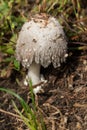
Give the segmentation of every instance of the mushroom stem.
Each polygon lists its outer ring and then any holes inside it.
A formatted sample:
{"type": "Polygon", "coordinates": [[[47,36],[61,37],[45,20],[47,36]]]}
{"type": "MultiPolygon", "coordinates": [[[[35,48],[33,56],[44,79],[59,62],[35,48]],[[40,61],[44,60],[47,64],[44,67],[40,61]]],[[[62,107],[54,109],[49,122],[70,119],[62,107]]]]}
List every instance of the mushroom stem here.
{"type": "Polygon", "coordinates": [[[40,83],[40,66],[41,68],[40,64],[36,64],[34,61],[30,66],[28,71],[28,75],[29,79],[33,80],[32,81],[32,84],[35,85],[39,83],[40,83]]]}

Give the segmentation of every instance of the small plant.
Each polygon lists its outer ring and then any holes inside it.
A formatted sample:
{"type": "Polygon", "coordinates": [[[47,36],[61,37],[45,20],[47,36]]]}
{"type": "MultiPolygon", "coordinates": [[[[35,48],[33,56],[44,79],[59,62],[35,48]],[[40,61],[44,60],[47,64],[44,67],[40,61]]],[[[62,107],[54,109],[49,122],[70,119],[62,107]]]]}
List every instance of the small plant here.
{"type": "Polygon", "coordinates": [[[27,5],[28,4],[24,1],[20,0],[1,0],[0,3],[0,78],[9,78],[11,75],[13,69],[19,71],[20,71],[20,65],[18,61],[16,60],[14,55],[15,53],[15,44],[16,46],[17,33],[20,29],[23,23],[25,22],[27,18],[26,19],[25,12],[23,15],[23,7],[26,7],[27,5]]]}
{"type": "Polygon", "coordinates": [[[0,88],[0,91],[3,91],[10,94],[18,99],[21,105],[23,110],[24,110],[23,113],[19,110],[15,102],[13,100],[12,102],[15,109],[18,114],[23,121],[24,123],[27,127],[28,128],[30,129],[28,130],[46,130],[46,129],[42,116],[41,118],[41,114],[38,115],[37,112],[38,114],[38,108],[36,106],[35,100],[32,87],[32,83],[31,82],[29,83],[31,96],[32,102],[32,107],[31,109],[27,103],[26,103],[24,99],[19,96],[19,95],[12,91],[8,89],[2,88],[0,88]]]}

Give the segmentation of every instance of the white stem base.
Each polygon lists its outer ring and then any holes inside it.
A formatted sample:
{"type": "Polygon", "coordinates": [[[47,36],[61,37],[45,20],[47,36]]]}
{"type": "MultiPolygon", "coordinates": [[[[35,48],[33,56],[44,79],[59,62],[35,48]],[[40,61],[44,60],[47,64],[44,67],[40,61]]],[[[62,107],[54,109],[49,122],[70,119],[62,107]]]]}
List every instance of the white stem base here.
{"type": "MultiPolygon", "coordinates": [[[[46,80],[45,80],[43,75],[40,75],[40,66],[41,68],[40,64],[32,63],[28,71],[28,73],[24,81],[24,85],[27,85],[25,86],[29,85],[29,81],[31,80],[32,81],[32,85],[36,85],[40,83],[41,82],[47,83],[46,82],[48,81],[46,80]]],[[[33,89],[34,94],[36,94],[41,90],[41,86],[39,84],[37,87],[33,89]]]]}
{"type": "Polygon", "coordinates": [[[32,81],[32,85],[36,85],[36,84],[40,83],[40,64],[32,63],[29,69],[28,74],[29,79],[32,81]]]}

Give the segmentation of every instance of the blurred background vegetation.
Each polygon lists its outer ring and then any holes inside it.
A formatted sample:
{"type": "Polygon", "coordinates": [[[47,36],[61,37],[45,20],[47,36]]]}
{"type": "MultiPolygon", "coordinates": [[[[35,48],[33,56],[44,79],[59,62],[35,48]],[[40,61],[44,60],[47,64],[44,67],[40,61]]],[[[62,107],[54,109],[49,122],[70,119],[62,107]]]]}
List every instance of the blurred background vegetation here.
{"type": "Polygon", "coordinates": [[[64,28],[66,34],[70,42],[71,41],[86,42],[87,40],[86,36],[85,38],[85,33],[87,36],[87,25],[86,27],[87,21],[87,4],[86,0],[0,0],[0,77],[3,78],[9,77],[11,73],[11,70],[14,69],[18,71],[20,70],[20,64],[16,61],[15,56],[15,47],[18,33],[20,30],[22,26],[25,21],[29,20],[30,16],[31,16],[34,14],[42,12],[47,13],[56,17],[57,17],[61,24],[64,28]]]}

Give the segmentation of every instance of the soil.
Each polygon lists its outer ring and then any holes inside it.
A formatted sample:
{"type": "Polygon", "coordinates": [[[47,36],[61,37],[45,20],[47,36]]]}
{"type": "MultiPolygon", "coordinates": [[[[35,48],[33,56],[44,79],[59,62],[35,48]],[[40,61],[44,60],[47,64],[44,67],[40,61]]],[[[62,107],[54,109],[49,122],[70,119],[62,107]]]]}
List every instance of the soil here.
{"type": "MultiPolygon", "coordinates": [[[[44,120],[47,130],[87,130],[87,51],[84,50],[80,51],[75,50],[74,52],[73,50],[69,52],[69,56],[67,59],[66,63],[62,64],[60,68],[54,69],[52,65],[51,65],[46,69],[42,68],[42,70],[41,70],[45,77],[48,82],[43,86],[43,91],[37,94],[36,99],[36,104],[38,104],[39,109],[43,116],[44,120]]],[[[17,99],[10,95],[6,93],[2,92],[0,92],[0,130],[28,130],[28,129],[21,120],[17,117],[17,113],[16,113],[12,104],[12,100],[14,100],[20,110],[21,110],[21,107],[17,99]]],[[[21,74],[14,70],[12,70],[12,74],[8,77],[6,78],[0,79],[0,86],[4,88],[8,88],[15,92],[25,99],[26,102],[31,106],[32,103],[30,99],[31,98],[29,94],[29,88],[23,85],[22,82],[23,76],[21,79],[21,74]],[[19,79],[19,84],[17,83],[17,79],[19,79]]]]}

